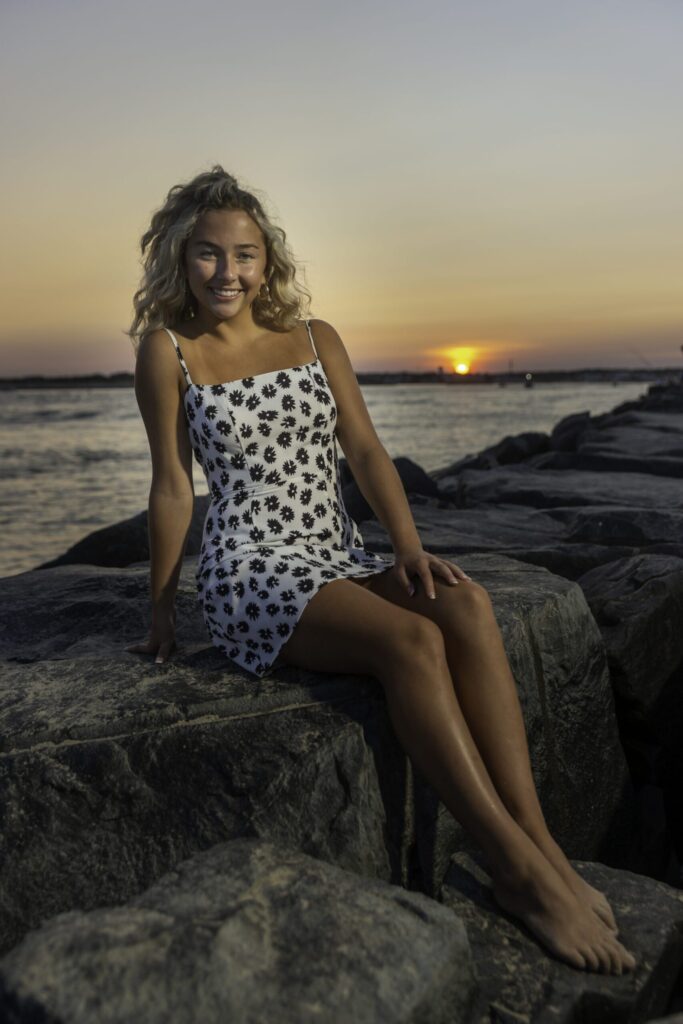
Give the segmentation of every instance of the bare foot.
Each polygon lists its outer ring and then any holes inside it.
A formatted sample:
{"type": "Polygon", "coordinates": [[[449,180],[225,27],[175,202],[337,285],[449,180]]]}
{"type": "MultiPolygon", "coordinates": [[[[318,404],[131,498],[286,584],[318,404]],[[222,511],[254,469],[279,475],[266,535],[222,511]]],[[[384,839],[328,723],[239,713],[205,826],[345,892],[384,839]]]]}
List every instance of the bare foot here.
{"type": "Polygon", "coordinates": [[[530,834],[531,838],[580,902],[584,903],[591,908],[600,919],[615,936],[619,934],[619,929],[612,910],[605,894],[596,889],[580,876],[573,867],[560,847],[546,829],[544,835],[530,834]]]}
{"type": "Polygon", "coordinates": [[[539,850],[535,848],[522,867],[511,867],[492,879],[493,894],[500,906],[509,913],[520,918],[543,945],[562,960],[574,967],[619,975],[636,967],[635,958],[596,917],[592,910],[578,899],[539,850]]]}

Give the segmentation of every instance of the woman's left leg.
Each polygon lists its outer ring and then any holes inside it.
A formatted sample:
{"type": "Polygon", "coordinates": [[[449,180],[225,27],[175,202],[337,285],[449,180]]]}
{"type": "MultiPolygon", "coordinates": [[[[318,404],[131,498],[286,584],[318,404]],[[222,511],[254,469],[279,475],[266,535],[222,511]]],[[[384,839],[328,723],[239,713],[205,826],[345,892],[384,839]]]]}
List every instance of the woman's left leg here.
{"type": "Polygon", "coordinates": [[[469,728],[495,787],[507,809],[577,895],[588,901],[598,915],[617,933],[617,925],[605,895],[590,886],[577,874],[548,830],[538,798],[530,762],[526,732],[514,678],[511,672],[492,604],[487,589],[473,581],[463,580],[453,585],[434,575],[436,599],[428,598],[419,582],[415,594],[411,598],[388,571],[357,581],[386,599],[408,609],[425,615],[439,626],[444,637],[448,663],[456,694],[469,728]]]}

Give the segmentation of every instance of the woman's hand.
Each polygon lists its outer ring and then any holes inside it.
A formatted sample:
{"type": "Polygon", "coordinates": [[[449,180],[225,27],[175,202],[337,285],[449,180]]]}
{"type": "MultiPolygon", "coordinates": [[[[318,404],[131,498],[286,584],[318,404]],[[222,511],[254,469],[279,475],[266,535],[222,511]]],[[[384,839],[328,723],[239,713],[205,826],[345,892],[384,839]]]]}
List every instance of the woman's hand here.
{"type": "Polygon", "coordinates": [[[417,576],[422,583],[428,597],[435,598],[435,590],[432,573],[436,573],[454,586],[462,579],[472,580],[457,564],[424,551],[422,547],[405,551],[395,552],[395,559],[393,568],[402,586],[406,588],[411,597],[415,592],[415,587],[410,578],[417,576]]]}
{"type": "Polygon", "coordinates": [[[176,648],[175,635],[175,609],[168,612],[152,612],[152,622],[147,642],[129,645],[124,649],[130,652],[156,655],[155,663],[164,663],[176,648]]]}

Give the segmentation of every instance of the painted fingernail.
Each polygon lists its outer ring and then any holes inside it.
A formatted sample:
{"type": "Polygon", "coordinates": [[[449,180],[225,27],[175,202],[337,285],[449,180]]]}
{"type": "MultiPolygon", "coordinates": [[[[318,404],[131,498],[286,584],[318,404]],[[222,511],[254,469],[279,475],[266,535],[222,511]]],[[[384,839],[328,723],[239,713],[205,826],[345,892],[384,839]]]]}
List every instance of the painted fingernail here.
{"type": "Polygon", "coordinates": [[[430,599],[435,599],[435,593],[430,593],[429,596],[430,599]]]}

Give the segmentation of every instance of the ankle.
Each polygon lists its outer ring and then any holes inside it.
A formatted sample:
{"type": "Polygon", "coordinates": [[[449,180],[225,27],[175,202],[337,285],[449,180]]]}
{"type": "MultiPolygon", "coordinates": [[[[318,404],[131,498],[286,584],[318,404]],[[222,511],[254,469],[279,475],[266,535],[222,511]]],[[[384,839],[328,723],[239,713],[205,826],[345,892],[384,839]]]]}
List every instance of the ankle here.
{"type": "Polygon", "coordinates": [[[529,837],[524,836],[524,840],[501,850],[499,855],[489,857],[490,871],[492,881],[499,885],[516,888],[525,888],[531,885],[538,876],[541,865],[539,859],[540,852],[529,837]]]}

